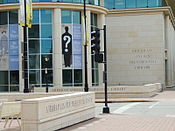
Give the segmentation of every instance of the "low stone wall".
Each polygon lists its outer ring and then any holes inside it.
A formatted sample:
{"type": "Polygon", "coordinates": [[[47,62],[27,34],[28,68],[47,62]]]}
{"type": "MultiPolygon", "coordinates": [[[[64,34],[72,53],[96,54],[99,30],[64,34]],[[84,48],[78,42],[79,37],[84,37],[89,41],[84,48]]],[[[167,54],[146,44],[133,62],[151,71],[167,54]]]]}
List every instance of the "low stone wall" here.
{"type": "MultiPolygon", "coordinates": [[[[144,97],[149,97],[153,96],[158,92],[162,91],[163,88],[162,85],[163,84],[157,83],[153,84],[148,84],[141,86],[108,86],[108,98],[116,98],[125,97],[129,98],[144,97]]],[[[60,88],[56,87],[51,87],[53,88],[49,88],[49,92],[60,92],[64,93],[69,92],[83,92],[84,90],[84,88],[82,87],[64,87],[60,88]]],[[[103,99],[104,97],[104,87],[91,87],[90,86],[89,91],[95,92],[95,95],[96,99],[103,99]]],[[[34,91],[37,92],[44,92],[45,90],[45,88],[34,88],[34,91]]]]}
{"type": "Polygon", "coordinates": [[[24,99],[39,98],[43,97],[52,96],[66,94],[69,92],[65,93],[61,92],[51,92],[47,93],[43,92],[37,92],[35,93],[0,93],[0,99],[6,99],[6,101],[20,101],[24,99]]]}
{"type": "Polygon", "coordinates": [[[57,96],[52,96],[48,97],[31,99],[27,99],[22,101],[22,115],[21,113],[22,119],[22,128],[21,126],[22,131],[52,131],[66,127],[80,122],[86,120],[90,119],[94,117],[95,117],[95,94],[91,92],[87,92],[87,93],[83,92],[79,92],[79,93],[70,94],[57,96]]]}

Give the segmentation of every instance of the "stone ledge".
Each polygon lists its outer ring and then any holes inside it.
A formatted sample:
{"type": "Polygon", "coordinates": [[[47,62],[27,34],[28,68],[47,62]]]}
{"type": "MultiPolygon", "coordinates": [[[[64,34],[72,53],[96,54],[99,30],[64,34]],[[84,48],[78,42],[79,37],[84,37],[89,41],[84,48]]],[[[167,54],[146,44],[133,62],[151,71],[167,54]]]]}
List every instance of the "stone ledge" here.
{"type": "Polygon", "coordinates": [[[59,129],[78,123],[95,117],[95,94],[91,92],[86,92],[88,93],[82,92],[78,92],[80,93],[76,93],[64,95],[55,96],[40,98],[31,99],[23,100],[22,103],[22,131],[51,131],[59,129]]]}

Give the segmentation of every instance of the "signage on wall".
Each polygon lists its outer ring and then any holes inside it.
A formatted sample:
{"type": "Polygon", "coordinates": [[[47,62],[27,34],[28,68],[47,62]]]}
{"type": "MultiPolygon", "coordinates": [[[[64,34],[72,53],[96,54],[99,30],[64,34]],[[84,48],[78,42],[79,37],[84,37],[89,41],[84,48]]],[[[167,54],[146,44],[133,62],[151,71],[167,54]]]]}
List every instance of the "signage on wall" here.
{"type": "Polygon", "coordinates": [[[62,53],[64,57],[64,63],[65,67],[70,67],[72,64],[72,35],[70,31],[69,33],[70,26],[65,26],[64,29],[64,33],[62,35],[62,53]]]}
{"type": "Polygon", "coordinates": [[[62,27],[62,50],[63,58],[64,62],[63,63],[64,68],[83,69],[82,68],[82,36],[81,25],[79,24],[63,24],[62,27]]]}

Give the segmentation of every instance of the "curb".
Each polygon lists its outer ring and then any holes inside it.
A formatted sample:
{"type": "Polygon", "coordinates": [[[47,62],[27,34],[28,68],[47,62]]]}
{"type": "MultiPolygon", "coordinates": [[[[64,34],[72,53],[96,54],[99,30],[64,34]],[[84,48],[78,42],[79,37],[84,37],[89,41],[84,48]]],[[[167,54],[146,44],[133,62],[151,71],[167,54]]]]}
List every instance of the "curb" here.
{"type": "MultiPolygon", "coordinates": [[[[125,100],[127,99],[119,100],[115,99],[113,100],[108,100],[108,103],[118,103],[122,102],[120,103],[125,102],[154,102],[159,100],[153,99],[131,99],[125,100]]],[[[96,103],[105,103],[105,100],[97,100],[99,99],[95,100],[96,103]]]]}

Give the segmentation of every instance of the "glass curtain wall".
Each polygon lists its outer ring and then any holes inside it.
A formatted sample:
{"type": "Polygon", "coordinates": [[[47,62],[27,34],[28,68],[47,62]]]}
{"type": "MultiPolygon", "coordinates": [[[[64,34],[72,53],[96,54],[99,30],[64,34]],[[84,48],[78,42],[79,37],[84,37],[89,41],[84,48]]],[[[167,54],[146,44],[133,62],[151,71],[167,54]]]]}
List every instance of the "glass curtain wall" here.
{"type": "Polygon", "coordinates": [[[0,4],[7,3],[18,3],[20,1],[18,0],[0,0],[0,4]]]}
{"type": "Polygon", "coordinates": [[[62,34],[62,60],[63,75],[62,73],[63,81],[63,86],[82,86],[83,81],[82,76],[82,36],[81,17],[81,12],[79,11],[62,10],[62,30],[61,28],[62,34]]]}
{"type": "Polygon", "coordinates": [[[34,10],[33,13],[33,17],[32,28],[28,30],[28,40],[29,46],[28,44],[29,52],[29,57],[28,55],[29,61],[29,83],[30,87],[33,86],[44,87],[48,82],[49,86],[52,86],[53,84],[53,71],[52,58],[53,54],[52,36],[52,10],[43,9],[39,10],[34,10]]]}
{"type": "Polygon", "coordinates": [[[11,10],[13,11],[0,12],[0,77],[0,92],[6,92],[19,91],[19,37],[18,26],[19,28],[18,21],[18,11],[16,10],[11,10]]]}
{"type": "MultiPolygon", "coordinates": [[[[95,58],[94,51],[91,50],[91,60],[92,66],[91,64],[92,68],[92,86],[98,86],[99,84],[99,75],[98,68],[98,64],[99,63],[95,62],[95,58]]],[[[91,13],[91,32],[94,31],[95,31],[95,29],[97,26],[97,14],[91,13]]]]}
{"type": "MultiPolygon", "coordinates": [[[[60,2],[75,3],[82,3],[85,1],[83,0],[31,0],[34,2],[60,2]]],[[[86,0],[86,3],[89,4],[96,5],[100,5],[100,0],[86,0]]],[[[20,1],[18,0],[0,0],[0,4],[7,3],[17,3],[20,1]]]]}
{"type": "Polygon", "coordinates": [[[163,1],[165,0],[104,0],[104,6],[109,9],[117,9],[132,8],[139,8],[154,7],[158,7],[163,6],[163,1]]]}

